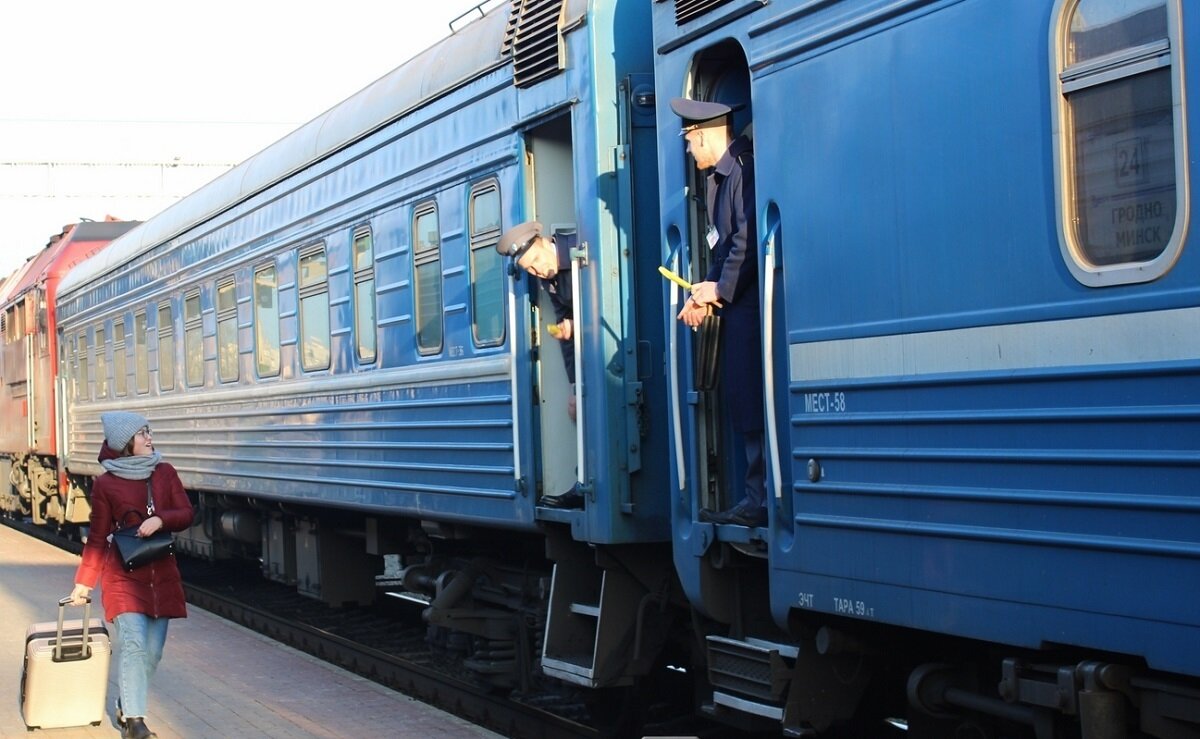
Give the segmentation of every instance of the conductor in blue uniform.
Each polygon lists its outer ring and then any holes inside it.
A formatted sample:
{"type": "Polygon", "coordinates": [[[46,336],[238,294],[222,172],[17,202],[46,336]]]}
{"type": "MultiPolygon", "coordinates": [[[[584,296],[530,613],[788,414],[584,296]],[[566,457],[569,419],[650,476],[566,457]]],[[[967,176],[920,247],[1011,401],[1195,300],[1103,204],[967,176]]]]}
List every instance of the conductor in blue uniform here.
{"type": "Polygon", "coordinates": [[[764,526],[767,520],[763,448],[763,384],[754,181],[753,149],[747,136],[733,136],[730,105],[675,98],[669,106],[683,120],[682,134],[699,170],[707,172],[707,212],[711,224],[701,240],[711,252],[710,269],[703,282],[696,283],[678,318],[693,328],[701,323],[710,305],[718,308],[721,316],[721,380],[726,412],[736,435],[740,438],[747,466],[742,496],[735,506],[723,511],[700,510],[700,521],[747,526],[764,526]]]}
{"type": "MultiPolygon", "coordinates": [[[[500,255],[514,259],[517,266],[538,279],[543,289],[547,292],[555,311],[556,323],[551,326],[551,335],[558,339],[568,380],[574,389],[575,371],[572,276],[570,265],[570,254],[576,243],[576,235],[571,233],[557,233],[550,237],[544,236],[542,223],[531,221],[513,226],[503,234],[495,247],[500,255]]],[[[583,506],[583,495],[573,489],[560,495],[542,495],[537,505],[555,508],[579,508],[583,506]]],[[[567,413],[573,422],[576,417],[576,396],[572,391],[568,396],[567,413]]]]}

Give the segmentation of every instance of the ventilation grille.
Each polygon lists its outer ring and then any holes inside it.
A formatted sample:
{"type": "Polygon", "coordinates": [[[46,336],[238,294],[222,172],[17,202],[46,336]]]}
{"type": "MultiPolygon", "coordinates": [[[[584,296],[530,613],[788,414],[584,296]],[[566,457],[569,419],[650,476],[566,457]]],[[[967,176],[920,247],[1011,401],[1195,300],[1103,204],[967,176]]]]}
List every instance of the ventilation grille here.
{"type": "Polygon", "coordinates": [[[722,5],[728,4],[731,0],[675,0],[675,16],[677,25],[682,25],[697,17],[701,16],[722,5]]]}
{"type": "Polygon", "coordinates": [[[563,0],[513,0],[513,6],[509,19],[502,50],[504,54],[512,53],[514,65],[514,84],[519,87],[527,87],[541,80],[555,75],[564,68],[560,20],[562,13],[563,0]]]}

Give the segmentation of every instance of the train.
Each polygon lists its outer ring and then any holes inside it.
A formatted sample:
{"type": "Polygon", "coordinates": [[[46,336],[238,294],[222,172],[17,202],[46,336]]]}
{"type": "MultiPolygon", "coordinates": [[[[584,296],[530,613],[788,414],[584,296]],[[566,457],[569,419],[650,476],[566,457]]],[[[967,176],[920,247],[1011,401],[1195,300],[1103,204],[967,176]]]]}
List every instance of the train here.
{"type": "MultiPolygon", "coordinates": [[[[685,676],[696,713],[732,727],[803,737],[846,731],[880,737],[889,725],[911,737],[1175,738],[1200,736],[1200,264],[1190,227],[1192,69],[1200,22],[1180,0],[515,0],[493,10],[83,261],[57,283],[53,319],[25,330],[55,348],[37,371],[57,378],[55,440],[36,457],[59,484],[59,500],[84,499],[34,513],[16,485],[0,493],[0,510],[64,525],[85,509],[105,410],[141,411],[196,502],[197,521],[176,546],[195,557],[252,559],[268,578],[337,606],[391,595],[421,607],[432,641],[458,649],[464,671],[504,692],[548,684],[594,696],[646,697],[665,676],[685,676]],[[704,179],[690,160],[669,102],[677,96],[729,104],[733,128],[754,140],[768,521],[758,528],[702,522],[699,511],[732,505],[744,472],[718,388],[697,385],[699,337],[675,319],[685,296],[657,267],[699,281],[708,268],[704,179]],[[504,230],[531,219],[572,238],[576,382],[568,383],[545,292],[494,248],[504,230]],[[577,510],[540,506],[541,496],[569,490],[585,500],[577,510]]],[[[20,480],[29,448],[6,438],[5,463],[20,480]]],[[[5,398],[17,381],[5,345],[5,398]]]]}
{"type": "Polygon", "coordinates": [[[0,431],[0,480],[5,481],[0,499],[0,512],[9,516],[27,516],[37,525],[53,525],[59,528],[86,523],[91,510],[85,490],[71,487],[60,475],[60,430],[65,424],[59,413],[63,407],[59,398],[57,353],[56,303],[58,283],[69,270],[139,224],[110,217],[101,221],[83,221],[66,226],[49,238],[45,246],[0,282],[0,418],[5,419],[0,431]]]}

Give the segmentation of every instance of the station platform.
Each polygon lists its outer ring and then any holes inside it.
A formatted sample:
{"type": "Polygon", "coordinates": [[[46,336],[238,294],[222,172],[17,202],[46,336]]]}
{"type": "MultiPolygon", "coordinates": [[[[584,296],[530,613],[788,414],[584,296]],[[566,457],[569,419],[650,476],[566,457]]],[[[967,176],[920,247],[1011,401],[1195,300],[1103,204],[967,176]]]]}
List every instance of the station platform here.
{"type": "MultiPolygon", "coordinates": [[[[418,737],[425,739],[488,738],[500,735],[274,641],[190,605],[188,618],[172,621],[163,658],[150,691],[147,725],[163,739],[213,737],[346,737],[351,736],[418,737]]],[[[0,664],[0,695],[9,696],[0,709],[0,737],[63,739],[120,736],[112,710],[117,693],[115,663],[110,670],[106,716],[99,726],[28,731],[20,715],[19,693],[27,625],[57,618],[57,601],[69,593],[79,557],[0,524],[0,664]]],[[[81,609],[71,608],[67,618],[80,618],[81,609]]],[[[92,615],[104,616],[97,600],[92,615]]]]}

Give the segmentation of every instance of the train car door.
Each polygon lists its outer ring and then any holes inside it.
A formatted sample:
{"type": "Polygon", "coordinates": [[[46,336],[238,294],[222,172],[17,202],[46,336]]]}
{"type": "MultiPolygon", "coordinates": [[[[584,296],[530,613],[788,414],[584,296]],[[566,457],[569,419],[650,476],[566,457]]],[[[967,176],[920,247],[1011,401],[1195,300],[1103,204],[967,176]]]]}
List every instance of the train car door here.
{"type": "MultiPolygon", "coordinates": [[[[715,389],[701,394],[697,409],[697,458],[699,505],[712,510],[724,510],[739,502],[746,479],[746,460],[742,444],[733,431],[726,413],[728,401],[722,396],[732,391],[718,383],[715,389]]],[[[696,56],[690,73],[688,97],[698,100],[721,102],[734,107],[731,135],[753,137],[750,77],[745,55],[737,42],[720,43],[696,56]]],[[[692,281],[704,280],[712,261],[712,252],[705,245],[703,236],[710,228],[712,215],[706,212],[707,172],[699,172],[689,155],[687,167],[689,202],[690,272],[692,281]]],[[[767,483],[768,506],[774,483],[780,477],[777,472],[767,483]]],[[[765,266],[760,252],[758,262],[760,287],[765,266]]],[[[766,459],[767,474],[780,468],[766,459]]],[[[764,234],[759,233],[757,242],[751,246],[759,251],[764,234]]],[[[764,445],[764,456],[771,451],[764,445]]]]}
{"type": "MultiPolygon", "coordinates": [[[[575,487],[577,471],[577,427],[567,414],[568,398],[573,391],[567,377],[559,342],[548,333],[547,327],[555,322],[554,307],[545,291],[532,285],[530,295],[534,306],[533,327],[536,362],[534,369],[540,434],[541,494],[558,495],[575,487]]],[[[569,115],[563,115],[529,130],[525,142],[525,161],[526,203],[532,204],[532,211],[526,214],[527,218],[541,222],[548,233],[567,233],[576,231],[575,192],[571,122],[569,115]]]]}

